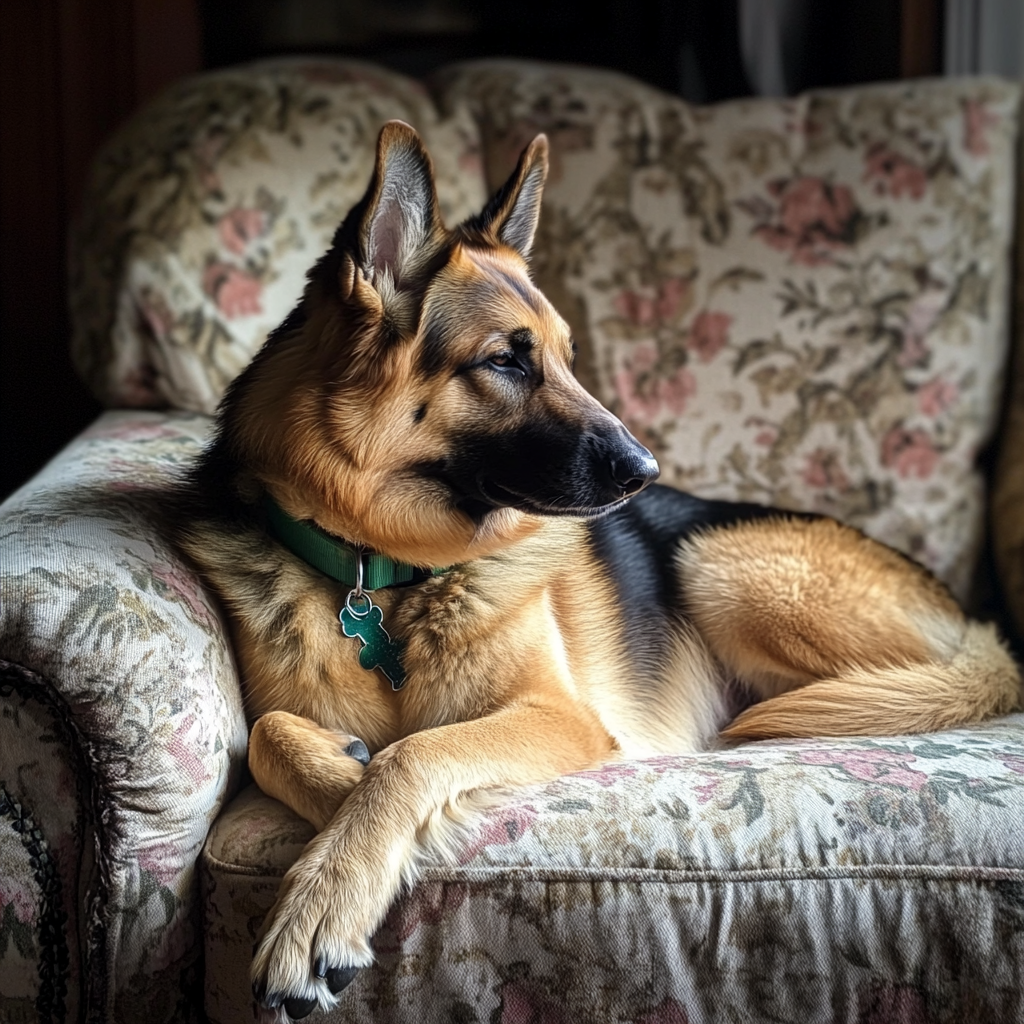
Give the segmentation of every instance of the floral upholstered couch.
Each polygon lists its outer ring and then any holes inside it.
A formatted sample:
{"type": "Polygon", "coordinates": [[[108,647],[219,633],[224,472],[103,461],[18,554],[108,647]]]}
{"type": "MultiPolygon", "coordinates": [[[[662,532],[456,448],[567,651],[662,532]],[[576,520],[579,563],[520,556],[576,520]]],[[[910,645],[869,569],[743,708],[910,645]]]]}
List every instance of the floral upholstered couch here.
{"type": "MultiPolygon", "coordinates": [[[[255,936],[283,873],[310,837],[312,828],[246,782],[244,694],[220,610],[167,540],[163,496],[204,444],[219,396],[297,299],[305,273],[368,181],[379,124],[397,116],[419,128],[434,156],[444,214],[451,222],[476,211],[536,131],[548,132],[553,155],[533,273],[575,330],[581,379],[657,453],[667,482],[704,494],[832,513],[921,560],[967,599],[988,530],[1011,618],[1024,627],[1024,354],[1009,362],[1019,87],[995,80],[926,81],[697,108],[611,72],[497,61],[450,67],[424,85],[361,63],[292,59],[217,72],[177,85],[113,139],[99,159],[72,249],[73,352],[83,376],[111,408],[0,509],[0,1021],[252,1021],[247,969],[255,936]],[[977,467],[1002,423],[993,493],[977,467]]],[[[763,743],[616,765],[524,791],[490,813],[454,865],[437,866],[396,903],[374,940],[377,961],[346,990],[332,1021],[506,1024],[785,1022],[944,1024],[1024,1020],[1024,714],[932,736],[763,743]]]]}

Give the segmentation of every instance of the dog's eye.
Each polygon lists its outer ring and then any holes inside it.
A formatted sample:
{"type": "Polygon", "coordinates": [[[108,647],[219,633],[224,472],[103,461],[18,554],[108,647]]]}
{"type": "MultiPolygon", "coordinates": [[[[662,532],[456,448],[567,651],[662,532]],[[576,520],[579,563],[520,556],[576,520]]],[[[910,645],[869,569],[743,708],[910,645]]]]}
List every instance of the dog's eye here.
{"type": "Polygon", "coordinates": [[[526,377],[526,371],[522,364],[515,354],[510,352],[502,352],[488,358],[486,364],[489,368],[500,372],[506,375],[518,377],[526,377]]]}

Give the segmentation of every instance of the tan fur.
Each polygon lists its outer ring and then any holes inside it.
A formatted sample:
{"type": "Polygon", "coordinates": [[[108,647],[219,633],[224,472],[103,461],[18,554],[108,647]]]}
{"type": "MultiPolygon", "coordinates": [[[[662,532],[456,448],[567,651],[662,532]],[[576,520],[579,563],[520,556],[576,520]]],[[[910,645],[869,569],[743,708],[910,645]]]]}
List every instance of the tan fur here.
{"type": "Polygon", "coordinates": [[[766,700],[740,714],[722,733],[731,740],[793,736],[879,734],[938,730],[1012,710],[1021,699],[1018,670],[991,627],[969,622],[945,589],[915,564],[849,528],[829,520],[805,521],[779,518],[711,531],[681,546],[678,561],[689,613],[719,662],[766,700]]]}
{"type": "Polygon", "coordinates": [[[942,587],[909,561],[836,523],[779,518],[708,530],[679,545],[676,568],[686,607],[664,626],[670,633],[658,670],[641,672],[615,583],[592,549],[583,520],[498,507],[473,519],[453,499],[447,486],[418,467],[444,460],[458,437],[554,419],[580,433],[620,425],[573,379],[570,330],[531,281],[526,264],[547,163],[543,136],[531,145],[486,219],[450,236],[440,224],[428,159],[412,129],[394,122],[384,130],[358,236],[360,253],[342,253],[333,283],[313,274],[304,299],[305,320],[260,352],[223,408],[221,441],[235,460],[232,494],[251,507],[267,492],[287,511],[349,541],[416,565],[455,567],[414,587],[375,592],[388,631],[403,642],[409,684],[397,693],[380,674],[360,668],[358,643],[342,635],[336,618],[349,588],[322,575],[272,540],[254,513],[236,523],[200,513],[183,531],[182,543],[220,594],[228,611],[254,727],[248,757],[257,782],[321,830],[285,879],[253,962],[253,979],[262,992],[336,1002],[314,965],[364,965],[372,959],[368,940],[403,882],[411,882],[425,857],[450,853],[460,829],[492,793],[630,756],[698,750],[714,744],[728,717],[728,690],[738,682],[762,700],[723,730],[727,738],[905,731],[946,727],[1008,710],[1019,701],[1019,675],[992,630],[969,623],[942,587]],[[507,349],[512,329],[529,330],[538,386],[518,391],[478,366],[507,349]],[[375,755],[366,769],[344,752],[354,735],[375,755]]]}

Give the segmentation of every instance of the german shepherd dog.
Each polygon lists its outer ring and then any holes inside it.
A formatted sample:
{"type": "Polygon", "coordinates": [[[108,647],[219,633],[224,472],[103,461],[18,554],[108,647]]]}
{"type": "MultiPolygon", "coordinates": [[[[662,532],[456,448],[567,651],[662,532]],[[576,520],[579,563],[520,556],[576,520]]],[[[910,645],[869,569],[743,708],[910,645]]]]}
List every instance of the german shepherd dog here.
{"type": "Polygon", "coordinates": [[[455,823],[490,792],[539,782],[622,758],[700,750],[726,739],[930,731],[973,722],[1020,706],[1021,675],[991,627],[968,620],[943,586],[910,560],[829,519],[700,499],[651,484],[659,472],[653,456],[574,379],[570,329],[532,282],[527,265],[547,171],[547,140],[541,134],[525,149],[511,178],[476,217],[448,231],[441,222],[430,159],[413,128],[393,120],[380,133],[372,182],[312,271],[301,302],[230,388],[220,409],[217,434],[189,479],[190,513],[181,542],[227,607],[253,721],[248,760],[258,786],[315,825],[319,832],[286,875],[256,951],[251,972],[256,999],[281,1020],[327,1006],[372,957],[369,938],[422,859],[452,847],[455,823]],[[736,691],[749,705],[737,716],[736,691]]]}

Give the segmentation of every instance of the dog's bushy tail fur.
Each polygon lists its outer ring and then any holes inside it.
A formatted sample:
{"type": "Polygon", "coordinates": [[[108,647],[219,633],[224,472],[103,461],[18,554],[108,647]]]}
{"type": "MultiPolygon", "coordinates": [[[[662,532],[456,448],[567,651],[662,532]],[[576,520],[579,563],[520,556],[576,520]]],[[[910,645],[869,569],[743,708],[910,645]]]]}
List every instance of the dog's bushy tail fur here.
{"type": "Polygon", "coordinates": [[[813,682],[757,704],[742,712],[721,734],[728,739],[806,738],[818,736],[879,735],[938,731],[980,721],[994,715],[1005,714],[1022,707],[1022,678],[1013,658],[1002,645],[992,624],[968,623],[960,646],[950,659],[890,667],[853,668],[829,679],[813,682]]]}

